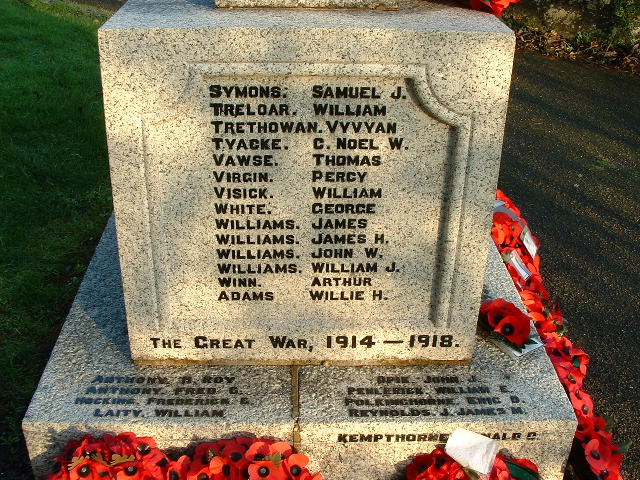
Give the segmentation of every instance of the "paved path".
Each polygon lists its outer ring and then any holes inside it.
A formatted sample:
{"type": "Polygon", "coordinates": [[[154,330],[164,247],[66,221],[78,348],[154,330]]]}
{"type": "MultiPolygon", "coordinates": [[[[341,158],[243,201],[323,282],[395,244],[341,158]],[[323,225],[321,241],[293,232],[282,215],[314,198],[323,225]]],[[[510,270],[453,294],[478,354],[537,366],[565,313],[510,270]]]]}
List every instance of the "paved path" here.
{"type": "Polygon", "coordinates": [[[530,54],[519,54],[516,59],[499,186],[514,199],[542,244],[543,277],[551,294],[557,298],[562,310],[570,322],[569,337],[591,355],[591,363],[586,390],[594,396],[597,413],[609,418],[618,439],[635,441],[623,467],[626,480],[640,480],[640,262],[640,78],[588,66],[550,59],[530,54]]]}

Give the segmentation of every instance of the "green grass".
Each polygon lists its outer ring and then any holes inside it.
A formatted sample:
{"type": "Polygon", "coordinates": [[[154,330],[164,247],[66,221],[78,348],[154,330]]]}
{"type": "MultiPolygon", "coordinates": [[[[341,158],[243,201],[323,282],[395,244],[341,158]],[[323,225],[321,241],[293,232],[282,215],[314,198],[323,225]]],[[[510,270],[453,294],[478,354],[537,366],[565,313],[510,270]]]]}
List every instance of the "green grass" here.
{"type": "Polygon", "coordinates": [[[593,159],[592,164],[588,167],[592,170],[596,171],[601,172],[606,170],[615,168],[615,164],[610,160],[601,156],[597,155],[593,159]]]}
{"type": "Polygon", "coordinates": [[[48,356],[111,209],[107,156],[102,106],[96,31],[108,13],[56,1],[46,3],[36,0],[20,3],[14,0],[1,0],[0,6],[0,212],[0,380],[0,450],[3,478],[25,478],[29,473],[20,427],[20,423],[48,356]]]}

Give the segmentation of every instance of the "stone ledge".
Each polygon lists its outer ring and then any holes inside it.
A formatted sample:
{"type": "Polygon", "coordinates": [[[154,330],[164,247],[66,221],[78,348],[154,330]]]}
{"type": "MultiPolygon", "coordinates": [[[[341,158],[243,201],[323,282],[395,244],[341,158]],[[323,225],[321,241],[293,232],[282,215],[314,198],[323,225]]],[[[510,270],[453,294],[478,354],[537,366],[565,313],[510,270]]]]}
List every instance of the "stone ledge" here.
{"type": "Polygon", "coordinates": [[[346,9],[370,9],[393,10],[398,9],[398,0],[216,0],[216,8],[312,8],[335,9],[343,8],[346,9]]]}
{"type": "MultiPolygon", "coordinates": [[[[88,432],[97,435],[127,431],[154,436],[161,448],[175,451],[200,440],[228,437],[242,432],[297,441],[300,449],[311,457],[314,468],[321,471],[328,480],[360,477],[364,468],[372,479],[390,479],[417,453],[428,451],[458,426],[503,438],[501,445],[538,463],[546,480],[559,480],[576,426],[575,417],[543,349],[515,361],[481,338],[472,365],[468,367],[439,366],[419,367],[300,367],[300,377],[293,378],[290,367],[154,367],[133,365],[130,359],[113,221],[109,222],[24,419],[23,429],[36,477],[44,477],[52,467],[51,459],[60,453],[67,441],[88,432]],[[363,411],[379,408],[360,403],[373,397],[397,400],[405,398],[452,398],[454,404],[434,407],[429,405],[417,406],[418,410],[433,410],[433,415],[370,417],[349,415],[349,408],[363,411]],[[369,394],[347,388],[403,388],[423,388],[421,392],[369,394]],[[493,409],[494,413],[455,414],[460,407],[493,409]],[[469,398],[499,399],[500,403],[459,405],[469,398]],[[459,376],[460,382],[439,382],[436,378],[459,376]],[[436,386],[455,388],[435,396],[433,392],[436,386]],[[390,377],[387,385],[378,383],[377,377],[390,377]],[[446,419],[441,409],[448,408],[451,414],[446,419]],[[345,405],[345,391],[353,403],[345,405]],[[497,408],[506,408],[508,412],[497,414],[497,408]],[[474,374],[477,381],[468,381],[474,374]]],[[[490,250],[484,298],[503,297],[518,303],[517,294],[494,247],[490,250]]],[[[389,406],[386,410],[399,410],[416,406],[389,406]]]]}

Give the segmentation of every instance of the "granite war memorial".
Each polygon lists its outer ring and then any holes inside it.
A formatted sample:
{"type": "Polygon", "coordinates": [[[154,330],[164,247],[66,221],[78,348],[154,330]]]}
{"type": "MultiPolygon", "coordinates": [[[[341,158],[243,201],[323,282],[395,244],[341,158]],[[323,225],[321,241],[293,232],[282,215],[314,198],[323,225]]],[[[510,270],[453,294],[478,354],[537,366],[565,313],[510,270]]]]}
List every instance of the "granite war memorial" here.
{"type": "Polygon", "coordinates": [[[130,431],[154,437],[161,448],[178,449],[197,441],[249,434],[291,441],[328,479],[353,478],[364,469],[377,479],[393,478],[417,453],[429,451],[459,427],[499,440],[501,447],[537,462],[545,479],[560,479],[577,425],[573,411],[543,348],[522,359],[511,358],[475,333],[481,298],[507,298],[523,307],[499,255],[488,239],[497,178],[514,48],[514,35],[495,17],[445,4],[413,1],[224,1],[216,6],[196,0],[130,0],[100,30],[100,52],[115,215],[107,227],[22,425],[35,473],[42,478],[50,468],[49,460],[71,439],[83,434],[130,431]]]}

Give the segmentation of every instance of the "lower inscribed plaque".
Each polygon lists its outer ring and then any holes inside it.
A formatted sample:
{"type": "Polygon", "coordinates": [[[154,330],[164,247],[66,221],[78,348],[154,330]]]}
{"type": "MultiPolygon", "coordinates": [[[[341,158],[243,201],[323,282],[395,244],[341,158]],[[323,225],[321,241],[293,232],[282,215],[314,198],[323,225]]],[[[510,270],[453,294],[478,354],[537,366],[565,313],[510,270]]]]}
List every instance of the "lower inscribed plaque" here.
{"type": "Polygon", "coordinates": [[[128,344],[113,222],[110,222],[100,243],[24,419],[23,430],[35,474],[39,479],[52,472],[53,458],[61,454],[69,440],[80,438],[87,433],[95,434],[133,432],[140,436],[153,436],[162,449],[182,449],[198,440],[223,438],[241,433],[279,438],[291,441],[293,432],[291,372],[287,367],[153,367],[135,366],[131,360],[128,344]]]}
{"type": "Polygon", "coordinates": [[[479,340],[473,364],[467,367],[439,366],[415,367],[300,367],[299,428],[300,448],[314,460],[314,467],[329,478],[355,478],[365,470],[369,479],[383,480],[402,475],[404,468],[415,455],[429,452],[439,444],[445,444],[450,434],[457,428],[464,428],[497,440],[515,456],[529,458],[539,466],[542,477],[549,480],[561,480],[576,426],[573,410],[544,351],[540,349],[518,363],[485,340],[479,340]]]}

